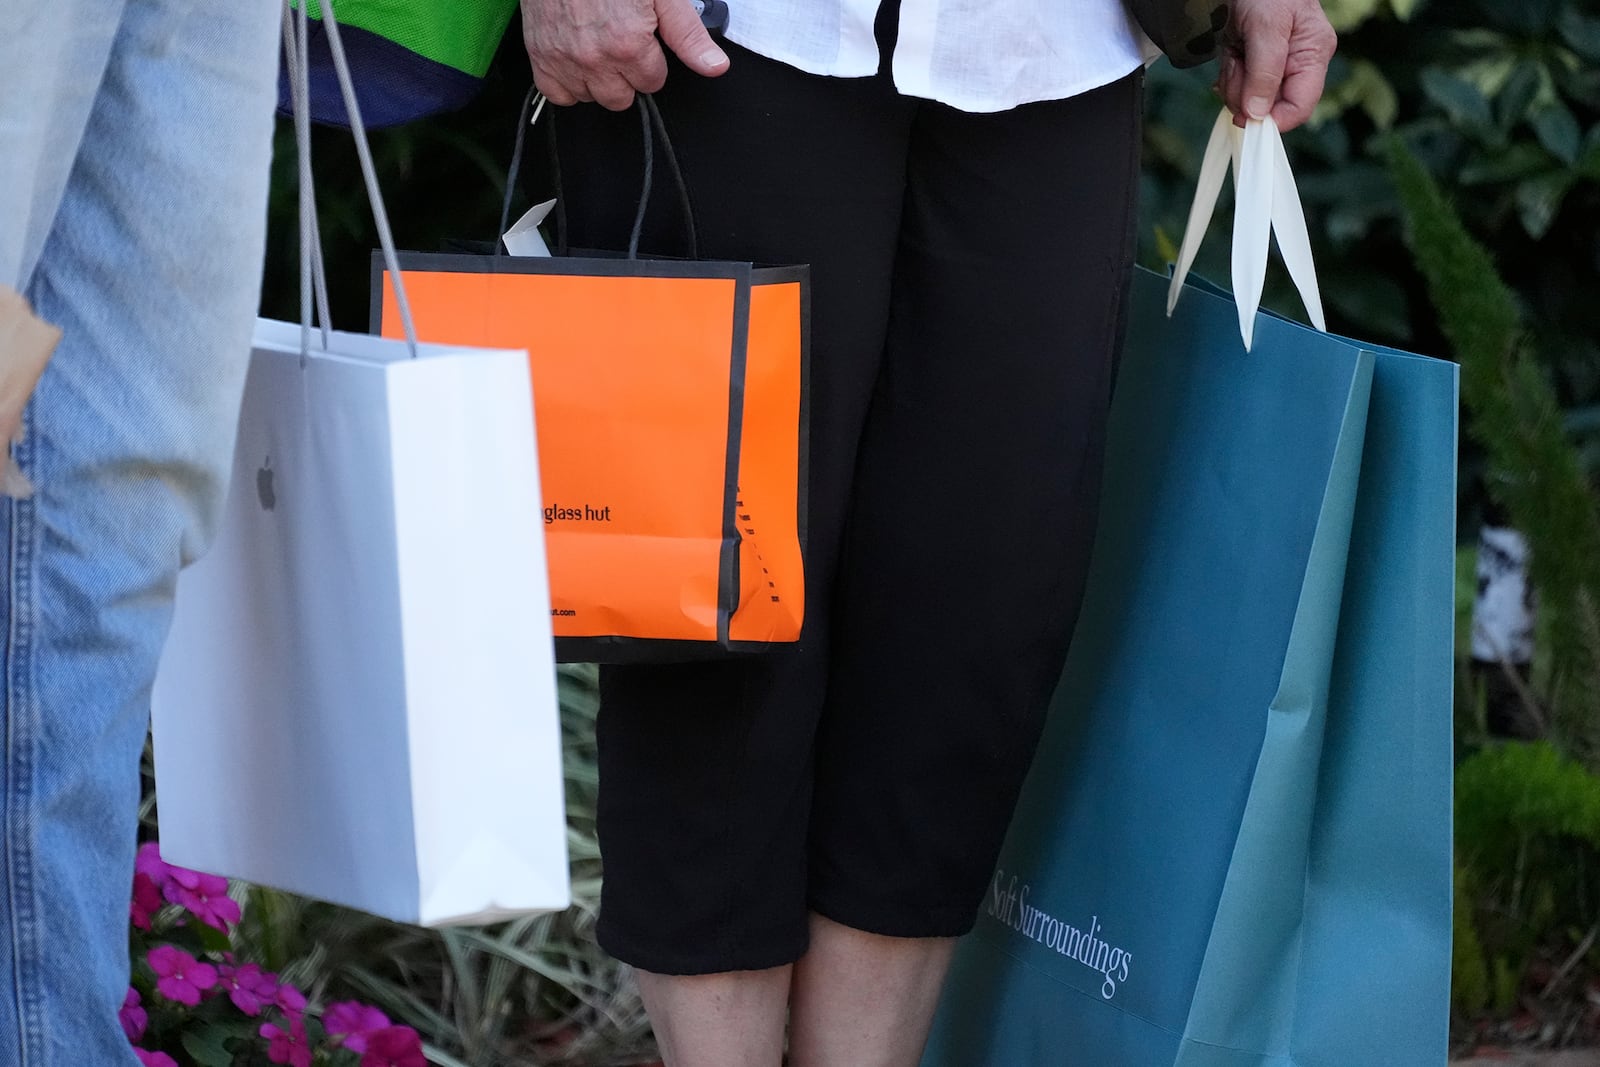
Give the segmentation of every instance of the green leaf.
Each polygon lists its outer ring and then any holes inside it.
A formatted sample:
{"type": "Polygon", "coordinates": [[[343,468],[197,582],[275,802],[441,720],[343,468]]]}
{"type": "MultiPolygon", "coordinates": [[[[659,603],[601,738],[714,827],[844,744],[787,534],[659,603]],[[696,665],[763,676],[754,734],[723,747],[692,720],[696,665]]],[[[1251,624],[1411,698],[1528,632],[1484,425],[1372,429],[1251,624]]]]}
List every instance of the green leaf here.
{"type": "Polygon", "coordinates": [[[1578,159],[1582,135],[1577,120],[1564,104],[1555,103],[1534,113],[1530,120],[1540,143],[1553,155],[1569,165],[1575,164],[1578,159]]]}
{"type": "Polygon", "coordinates": [[[502,957],[550,980],[569,992],[577,995],[590,988],[598,988],[595,977],[560,965],[545,956],[529,951],[521,946],[489,936],[473,928],[461,928],[463,939],[471,942],[482,950],[502,957]]]}
{"type": "Polygon", "coordinates": [[[182,1036],[182,1044],[194,1063],[201,1067],[233,1067],[234,1055],[225,1047],[225,1043],[232,1035],[227,1030],[213,1027],[200,1031],[187,1031],[182,1036]]]}
{"type": "Polygon", "coordinates": [[[1563,12],[1558,21],[1558,30],[1563,40],[1575,51],[1592,61],[1600,61],[1600,17],[1579,14],[1575,6],[1563,12]]]}
{"type": "Polygon", "coordinates": [[[1576,166],[1580,173],[1593,180],[1600,181],[1600,122],[1589,129],[1576,166]]]}
{"type": "Polygon", "coordinates": [[[466,1025],[476,1024],[481,1017],[481,1004],[480,991],[473,959],[472,947],[461,929],[446,928],[439,932],[456,979],[457,1017],[466,1025]]]}
{"type": "Polygon", "coordinates": [[[1483,91],[1469,81],[1436,67],[1431,67],[1424,70],[1421,76],[1421,84],[1429,99],[1448,114],[1454,122],[1470,129],[1484,130],[1492,124],[1489,100],[1483,91]]]}
{"type": "Polygon", "coordinates": [[[1530,60],[1524,60],[1516,66],[1497,97],[1500,127],[1508,132],[1526,118],[1543,83],[1542,71],[1539,64],[1530,60]]]}
{"type": "Polygon", "coordinates": [[[463,1061],[455,1058],[436,1046],[424,1043],[423,1052],[429,1062],[437,1067],[471,1067],[463,1061]]]}
{"type": "Polygon", "coordinates": [[[1509,148],[1478,160],[1462,168],[1458,175],[1458,181],[1464,186],[1491,184],[1522,180],[1548,172],[1553,164],[1550,155],[1539,145],[1525,142],[1513,145],[1509,148]]]}
{"type": "Polygon", "coordinates": [[[1554,172],[1524,181],[1517,188],[1515,197],[1519,216],[1527,233],[1536,240],[1541,238],[1547,233],[1575,179],[1571,171],[1554,172]]]}
{"type": "Polygon", "coordinates": [[[232,947],[231,939],[228,934],[202,923],[194,923],[200,943],[205,952],[219,954],[230,951],[232,947]]]}
{"type": "Polygon", "coordinates": [[[1510,42],[1504,34],[1489,29],[1476,28],[1451,32],[1447,37],[1452,45],[1463,50],[1479,52],[1504,53],[1510,50],[1510,42]]]}
{"type": "Polygon", "coordinates": [[[1371,18],[1378,10],[1382,0],[1323,0],[1323,9],[1334,29],[1341,33],[1354,29],[1371,18]]]}
{"type": "Polygon", "coordinates": [[[1500,92],[1516,68],[1517,60],[1514,55],[1502,52],[1491,55],[1455,69],[1454,74],[1474,87],[1486,97],[1494,97],[1500,92]]]}
{"type": "Polygon", "coordinates": [[[1353,107],[1361,107],[1379,130],[1387,130],[1392,126],[1398,114],[1398,97],[1391,83],[1378,66],[1370,60],[1357,59],[1347,63],[1345,76],[1329,87],[1318,107],[1318,114],[1324,121],[1353,107]]]}
{"type": "Polygon", "coordinates": [[[1415,12],[1421,0],[1390,0],[1390,7],[1400,21],[1408,21],[1415,12]]]}

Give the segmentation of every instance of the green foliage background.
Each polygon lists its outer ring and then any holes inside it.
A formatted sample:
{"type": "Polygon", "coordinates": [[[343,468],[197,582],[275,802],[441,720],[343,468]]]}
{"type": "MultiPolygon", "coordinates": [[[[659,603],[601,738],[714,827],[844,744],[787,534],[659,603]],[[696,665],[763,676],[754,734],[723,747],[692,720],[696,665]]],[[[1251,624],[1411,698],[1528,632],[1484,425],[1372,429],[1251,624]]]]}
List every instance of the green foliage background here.
{"type": "MultiPolygon", "coordinates": [[[[1476,351],[1479,379],[1464,415],[1461,524],[1465,575],[1479,518],[1491,496],[1539,526],[1534,541],[1550,545],[1537,567],[1557,617],[1541,631],[1561,648],[1600,655],[1600,633],[1583,632],[1596,562],[1574,551],[1594,508],[1593,479],[1600,462],[1600,19],[1590,0],[1323,0],[1342,41],[1316,121],[1286,138],[1308,216],[1331,326],[1335,331],[1466,362],[1476,351]],[[1417,238],[1416,205],[1426,202],[1460,220],[1462,238],[1486,250],[1455,285],[1484,283],[1485,300],[1442,307],[1415,263],[1456,238],[1417,238]]],[[[600,871],[593,841],[592,677],[570,672],[564,679],[574,848],[580,859],[578,905],[570,915],[482,933],[421,934],[278,897],[258,908],[261,935],[335,989],[372,999],[426,1034],[441,1063],[539,1063],[564,1054],[585,1062],[624,1062],[649,1054],[649,1036],[625,973],[598,953],[589,937],[600,871]],[[578,1047],[556,1040],[563,1030],[584,1035],[578,1047]]],[[[1469,729],[1459,785],[1457,1003],[1462,1019],[1513,1012],[1541,953],[1593,968],[1600,920],[1600,796],[1595,735],[1600,657],[1582,670],[1551,667],[1533,682],[1561,715],[1550,744],[1483,747],[1469,729]]],[[[431,251],[449,239],[494,237],[518,107],[529,80],[519,41],[510,34],[480,99],[460,113],[374,134],[374,149],[400,246],[431,251]]],[[[1150,70],[1139,256],[1149,267],[1164,267],[1181,235],[1207,134],[1220,104],[1210,90],[1213,67],[1179,72],[1163,63],[1150,70]]],[[[314,155],[336,324],[352,330],[367,326],[369,251],[375,243],[353,152],[343,131],[318,130],[314,155]]],[[[275,165],[263,313],[285,318],[298,315],[293,139],[284,124],[275,165]]],[[[1195,269],[1216,280],[1228,279],[1225,212],[1195,269]]],[[[1302,314],[1285,276],[1270,272],[1266,305],[1294,317],[1302,314]]]]}
{"type": "MultiPolygon", "coordinates": [[[[1417,83],[1453,126],[1422,120],[1380,138],[1388,176],[1402,206],[1404,240],[1421,275],[1448,352],[1459,360],[1467,429],[1483,460],[1479,488],[1530,541],[1532,582],[1539,593],[1539,662],[1512,687],[1543,739],[1508,743],[1484,737],[1478,715],[1458,716],[1457,851],[1454,1005],[1464,1036],[1508,1035],[1553,1044],[1593,1041],[1596,1031],[1592,999],[1600,957],[1600,868],[1595,831],[1600,802],[1600,499],[1592,473],[1592,432],[1584,423],[1596,366],[1593,335],[1573,334],[1571,321],[1593,310],[1583,298],[1593,285],[1580,261],[1578,279],[1548,272],[1550,251],[1594,249],[1593,194],[1600,154],[1592,67],[1595,20],[1550,3],[1512,11],[1501,34],[1486,28],[1452,29],[1445,39],[1472,59],[1464,69],[1424,66],[1417,83]],[[1456,189],[1437,170],[1440,157],[1455,165],[1456,189]],[[1462,188],[1499,186],[1470,204],[1462,188]],[[1575,215],[1576,232],[1560,230],[1575,215]],[[1534,142],[1516,143],[1524,129],[1534,142]]],[[[1464,670],[1463,704],[1476,705],[1483,691],[1464,670]]]]}
{"type": "MultiPolygon", "coordinates": [[[[1286,138],[1308,218],[1332,330],[1439,356],[1452,352],[1404,242],[1398,194],[1383,159],[1383,138],[1394,132],[1412,150],[1460,213],[1470,234],[1489,249],[1525,320],[1532,352],[1550,380],[1591,470],[1600,456],[1600,302],[1593,298],[1600,262],[1600,12],[1577,0],[1324,0],[1342,39],[1315,122],[1286,138]]],[[[1210,69],[1182,73],[1160,63],[1150,74],[1141,260],[1158,268],[1181,233],[1206,134],[1218,106],[1209,91],[1210,69]]],[[[1482,502],[1482,454],[1468,432],[1463,461],[1463,531],[1474,531],[1482,502]]],[[[1269,274],[1268,305],[1291,316],[1301,314],[1286,277],[1269,274]]],[[[1196,268],[1213,278],[1227,278],[1227,243],[1213,239],[1196,268]]]]}

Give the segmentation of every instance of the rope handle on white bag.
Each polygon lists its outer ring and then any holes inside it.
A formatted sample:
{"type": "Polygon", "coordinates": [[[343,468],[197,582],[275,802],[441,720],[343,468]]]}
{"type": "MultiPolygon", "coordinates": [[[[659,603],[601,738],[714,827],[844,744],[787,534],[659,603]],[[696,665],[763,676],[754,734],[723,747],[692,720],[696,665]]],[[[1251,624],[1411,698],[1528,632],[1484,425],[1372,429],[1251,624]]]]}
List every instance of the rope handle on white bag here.
{"type": "Polygon", "coordinates": [[[1243,341],[1247,352],[1252,345],[1254,324],[1264,286],[1269,242],[1275,234],[1281,255],[1315,328],[1327,331],[1303,208],[1278,128],[1272,118],[1248,120],[1242,131],[1234,123],[1232,113],[1225,109],[1219,113],[1209,139],[1177,263],[1168,289],[1167,314],[1171,316],[1211,219],[1225,174],[1231,165],[1236,197],[1232,252],[1232,279],[1243,341]]]}
{"type": "MultiPolygon", "coordinates": [[[[290,16],[295,4],[285,0],[285,47],[291,66],[291,96],[295,122],[300,190],[302,355],[308,354],[310,344],[312,289],[315,289],[317,307],[322,323],[324,349],[330,342],[325,266],[321,248],[312,181],[309,104],[309,33],[308,0],[299,0],[297,36],[290,16]]],[[[391,230],[333,6],[333,0],[320,0],[322,19],[363,176],[385,263],[394,287],[397,308],[412,359],[418,356],[418,340],[391,230]]]]}
{"type": "MultiPolygon", "coordinates": [[[[300,56],[293,7],[285,2],[282,32],[295,126],[297,162],[299,166],[298,196],[299,210],[299,274],[301,321],[301,361],[303,366],[309,352],[312,320],[312,297],[314,285],[317,315],[320,322],[324,351],[331,347],[331,322],[320,240],[320,229],[311,178],[310,123],[303,118],[309,114],[308,63],[303,64],[300,56]]],[[[301,17],[306,17],[302,6],[301,17]]]]}

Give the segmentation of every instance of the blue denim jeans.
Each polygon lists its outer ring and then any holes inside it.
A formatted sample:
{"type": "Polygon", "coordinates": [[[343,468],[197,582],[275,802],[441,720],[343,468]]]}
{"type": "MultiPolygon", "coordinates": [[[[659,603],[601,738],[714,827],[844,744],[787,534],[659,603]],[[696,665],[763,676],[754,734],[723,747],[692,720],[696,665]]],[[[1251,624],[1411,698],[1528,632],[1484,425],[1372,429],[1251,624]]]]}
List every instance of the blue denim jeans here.
{"type": "Polygon", "coordinates": [[[0,502],[0,550],[6,554],[0,610],[4,682],[0,700],[0,1062],[8,1067],[115,1067],[137,1064],[116,1019],[128,982],[127,934],[141,750],[147,728],[149,693],[180,567],[203,550],[221,511],[259,290],[280,8],[273,0],[0,0],[0,281],[26,294],[40,317],[63,328],[64,337],[34,396],[16,459],[37,488],[31,500],[0,502]]]}

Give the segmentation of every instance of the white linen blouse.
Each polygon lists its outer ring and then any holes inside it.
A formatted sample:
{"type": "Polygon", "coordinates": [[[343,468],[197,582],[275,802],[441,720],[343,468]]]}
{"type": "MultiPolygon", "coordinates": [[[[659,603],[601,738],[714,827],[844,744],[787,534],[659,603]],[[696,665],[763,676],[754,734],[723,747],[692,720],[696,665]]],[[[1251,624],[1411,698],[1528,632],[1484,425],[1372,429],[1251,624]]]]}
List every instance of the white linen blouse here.
{"type": "MultiPolygon", "coordinates": [[[[893,59],[893,81],[902,94],[936,101],[970,112],[996,112],[1039,100],[1063,99],[1115,81],[1154,58],[1155,48],[1131,20],[1120,0],[901,0],[898,41],[893,59]]],[[[866,77],[877,73],[880,59],[874,29],[879,0],[729,0],[728,38],[749,50],[813,74],[844,77],[866,77]]]]}

